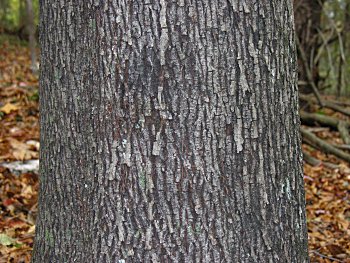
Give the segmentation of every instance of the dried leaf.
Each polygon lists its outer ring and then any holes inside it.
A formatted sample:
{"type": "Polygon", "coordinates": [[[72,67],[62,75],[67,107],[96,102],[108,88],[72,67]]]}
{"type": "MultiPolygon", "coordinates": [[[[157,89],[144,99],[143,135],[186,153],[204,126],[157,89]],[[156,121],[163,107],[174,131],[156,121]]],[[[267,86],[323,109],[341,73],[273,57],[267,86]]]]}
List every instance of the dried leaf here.
{"type": "Polygon", "coordinates": [[[0,111],[5,112],[3,113],[8,114],[12,111],[18,110],[18,108],[15,104],[9,103],[5,104],[2,108],[1,106],[0,111]]]}

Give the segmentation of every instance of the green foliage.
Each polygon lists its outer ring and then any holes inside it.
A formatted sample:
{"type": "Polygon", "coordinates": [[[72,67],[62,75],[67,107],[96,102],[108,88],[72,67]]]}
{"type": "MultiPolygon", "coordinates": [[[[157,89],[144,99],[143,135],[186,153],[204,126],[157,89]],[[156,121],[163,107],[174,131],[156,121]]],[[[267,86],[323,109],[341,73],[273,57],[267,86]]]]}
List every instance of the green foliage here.
{"type": "Polygon", "coordinates": [[[19,13],[14,10],[19,10],[19,8],[20,0],[5,0],[1,2],[0,7],[0,24],[2,27],[9,28],[14,28],[18,26],[18,21],[19,13]]]}
{"type": "MultiPolygon", "coordinates": [[[[0,29],[6,29],[11,31],[15,31],[19,29],[25,25],[26,8],[25,4],[26,4],[24,0],[0,0],[0,29]]],[[[33,0],[33,8],[35,20],[35,24],[37,25],[39,20],[39,0],[33,0]]]]}
{"type": "MultiPolygon", "coordinates": [[[[16,36],[14,35],[0,34],[0,45],[4,44],[2,43],[7,43],[12,46],[28,46],[28,42],[24,40],[22,40],[16,36]]],[[[0,58],[1,60],[1,56],[0,58]]]]}

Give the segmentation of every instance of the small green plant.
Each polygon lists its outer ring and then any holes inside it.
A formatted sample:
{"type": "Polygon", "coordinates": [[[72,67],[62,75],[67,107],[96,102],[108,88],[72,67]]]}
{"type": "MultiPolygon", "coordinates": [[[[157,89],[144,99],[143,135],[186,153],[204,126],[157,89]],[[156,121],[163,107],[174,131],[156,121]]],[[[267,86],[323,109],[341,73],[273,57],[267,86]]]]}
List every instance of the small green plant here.
{"type": "Polygon", "coordinates": [[[22,244],[16,241],[16,240],[9,236],[5,234],[0,234],[0,244],[4,246],[13,246],[18,248],[22,246],[22,244]]]}
{"type": "Polygon", "coordinates": [[[315,113],[322,115],[326,115],[325,111],[322,109],[319,110],[315,113]]]}
{"type": "Polygon", "coordinates": [[[29,100],[32,101],[39,101],[39,93],[40,92],[36,91],[34,93],[29,96],[28,97],[29,100]]]}

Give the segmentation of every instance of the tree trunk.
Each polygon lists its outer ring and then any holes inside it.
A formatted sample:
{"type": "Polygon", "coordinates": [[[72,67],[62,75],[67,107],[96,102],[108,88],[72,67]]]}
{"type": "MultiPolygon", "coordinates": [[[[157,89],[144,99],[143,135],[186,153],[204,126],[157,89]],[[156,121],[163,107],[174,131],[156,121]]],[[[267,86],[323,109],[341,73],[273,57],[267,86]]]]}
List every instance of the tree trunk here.
{"type": "Polygon", "coordinates": [[[32,73],[36,75],[38,72],[37,60],[36,49],[35,29],[34,14],[32,0],[26,0],[27,20],[27,28],[29,35],[29,44],[31,60],[31,67],[32,73]]]}
{"type": "Polygon", "coordinates": [[[304,84],[300,86],[300,91],[304,93],[312,93],[312,88],[310,82],[307,75],[307,70],[311,71],[313,80],[317,87],[320,80],[319,67],[319,62],[315,62],[314,59],[318,51],[320,42],[319,38],[319,34],[321,21],[321,17],[323,10],[323,5],[326,0],[293,0],[295,12],[295,21],[296,33],[299,39],[300,46],[299,48],[305,53],[307,62],[309,69],[305,69],[305,64],[302,60],[300,55],[298,61],[299,77],[299,81],[304,84]]]}
{"type": "Polygon", "coordinates": [[[77,2],[41,0],[41,82],[40,95],[41,117],[41,180],[38,217],[33,262],[282,262],[308,262],[302,164],[300,143],[297,86],[292,4],[289,0],[203,1],[117,1],[81,1],[77,2]]]}

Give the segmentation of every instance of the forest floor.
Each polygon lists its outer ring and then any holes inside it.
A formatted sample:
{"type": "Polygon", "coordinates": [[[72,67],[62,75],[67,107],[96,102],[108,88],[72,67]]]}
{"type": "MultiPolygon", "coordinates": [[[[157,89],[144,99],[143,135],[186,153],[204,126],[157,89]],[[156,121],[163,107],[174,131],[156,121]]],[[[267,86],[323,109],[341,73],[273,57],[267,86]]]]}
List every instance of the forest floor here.
{"type": "MultiPolygon", "coordinates": [[[[7,163],[17,161],[25,161],[39,158],[39,134],[38,81],[37,77],[31,74],[29,50],[26,46],[13,40],[0,36],[0,263],[15,262],[30,262],[35,230],[35,219],[37,214],[38,174],[31,172],[19,172],[5,167],[7,163]]],[[[350,167],[349,163],[304,144],[303,145],[304,152],[321,161],[315,166],[304,163],[304,174],[306,194],[308,232],[309,239],[309,251],[311,262],[339,262],[350,263],[350,167]],[[330,168],[328,163],[335,164],[330,168]]],[[[342,144],[339,133],[328,128],[318,127],[313,130],[314,134],[330,143],[342,144]]],[[[316,107],[313,111],[329,116],[340,115],[331,110],[317,109],[316,107]]],[[[349,117],[339,116],[345,121],[350,121],[349,117]]]]}

